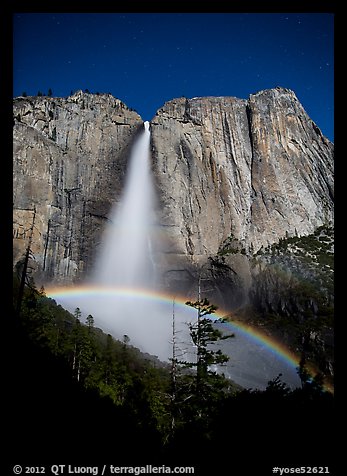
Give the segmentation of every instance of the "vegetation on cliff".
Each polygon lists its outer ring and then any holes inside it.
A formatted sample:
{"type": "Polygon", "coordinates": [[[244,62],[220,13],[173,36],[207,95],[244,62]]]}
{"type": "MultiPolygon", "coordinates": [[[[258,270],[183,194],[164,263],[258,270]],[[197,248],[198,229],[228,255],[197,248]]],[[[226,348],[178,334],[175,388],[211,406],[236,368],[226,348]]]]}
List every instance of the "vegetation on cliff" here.
{"type": "MultiPolygon", "coordinates": [[[[301,354],[306,363],[314,364],[325,377],[331,380],[334,374],[334,229],[327,226],[320,226],[312,234],[300,237],[296,236],[284,238],[250,256],[252,271],[252,284],[249,294],[249,301],[247,305],[234,312],[237,316],[248,321],[253,324],[261,326],[282,340],[297,353],[301,354]]],[[[217,259],[222,260],[226,253],[222,253],[217,259]]]]}

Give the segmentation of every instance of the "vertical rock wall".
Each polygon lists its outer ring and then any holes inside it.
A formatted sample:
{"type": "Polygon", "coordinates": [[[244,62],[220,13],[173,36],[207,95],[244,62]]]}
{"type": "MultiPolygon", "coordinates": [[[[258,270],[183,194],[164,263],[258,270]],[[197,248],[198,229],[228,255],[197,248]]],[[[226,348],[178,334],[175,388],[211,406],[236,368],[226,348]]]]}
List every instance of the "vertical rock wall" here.
{"type": "Polygon", "coordinates": [[[79,280],[90,270],[100,244],[103,229],[113,202],[118,199],[125,174],[130,147],[138,131],[142,126],[142,120],[136,112],[131,111],[120,101],[109,95],[92,95],[79,92],[67,98],[18,98],[14,100],[14,167],[13,171],[14,197],[14,264],[20,261],[24,254],[35,208],[36,214],[32,250],[34,257],[34,274],[37,282],[71,283],[79,280]]]}
{"type": "MultiPolygon", "coordinates": [[[[153,170],[158,198],[158,242],[160,249],[156,256],[157,265],[163,274],[163,286],[187,290],[187,283],[195,283],[203,265],[207,269],[208,258],[229,249],[228,266],[217,287],[222,295],[222,286],[247,287],[251,280],[248,257],[258,250],[286,236],[310,234],[321,224],[331,224],[333,220],[333,144],[325,138],[308,116],[292,91],[280,88],[255,93],[247,100],[230,97],[180,98],[167,102],[151,121],[153,170]]],[[[67,98],[15,98],[14,103],[14,264],[23,257],[35,207],[36,217],[32,250],[35,256],[35,274],[38,282],[71,283],[82,279],[91,269],[112,204],[119,199],[131,146],[143,123],[138,114],[110,95],[93,95],[79,92],[67,98]]]]}
{"type": "Polygon", "coordinates": [[[174,280],[185,288],[190,279],[197,280],[196,270],[207,263],[208,257],[215,256],[227,246],[235,252],[228,260],[232,270],[229,274],[237,289],[240,279],[245,287],[250,281],[250,271],[247,256],[286,236],[311,234],[321,224],[331,224],[333,220],[333,144],[323,136],[318,128],[310,119],[292,91],[280,88],[255,93],[247,100],[230,97],[180,98],[168,102],[157,113],[151,124],[154,168],[160,200],[160,221],[166,241],[166,248],[160,260],[164,274],[169,282],[174,280]]]}

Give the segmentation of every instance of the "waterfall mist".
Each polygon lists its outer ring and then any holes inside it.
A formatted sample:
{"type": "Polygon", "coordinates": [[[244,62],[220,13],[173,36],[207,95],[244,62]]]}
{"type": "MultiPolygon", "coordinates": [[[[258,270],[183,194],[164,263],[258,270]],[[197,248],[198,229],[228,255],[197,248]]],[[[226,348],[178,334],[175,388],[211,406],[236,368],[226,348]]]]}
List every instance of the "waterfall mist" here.
{"type": "Polygon", "coordinates": [[[164,311],[163,305],[152,301],[145,295],[156,290],[157,281],[156,271],[153,255],[156,239],[155,197],[150,160],[150,137],[149,122],[144,122],[144,129],[134,144],[129,161],[123,193],[119,202],[115,204],[111,213],[109,223],[104,233],[101,250],[92,276],[88,283],[96,287],[111,288],[117,291],[101,297],[94,296],[93,300],[89,300],[89,309],[103,329],[108,331],[117,338],[122,338],[125,334],[129,336],[132,344],[165,360],[170,356],[171,324],[171,316],[164,311]],[[145,297],[139,299],[140,294],[145,297]]]}
{"type": "MultiPolygon", "coordinates": [[[[197,315],[195,310],[180,303],[174,304],[174,300],[160,293],[160,276],[156,276],[155,257],[156,246],[160,246],[160,227],[156,224],[154,187],[150,161],[150,134],[149,123],[145,122],[143,131],[136,140],[129,161],[124,189],[120,201],[113,206],[102,240],[102,245],[93,274],[81,288],[86,287],[88,291],[72,297],[64,296],[58,300],[72,312],[79,306],[83,316],[93,315],[96,325],[120,340],[126,335],[130,338],[130,343],[145,352],[157,356],[165,362],[172,356],[172,319],[175,314],[176,342],[176,354],[182,360],[196,360],[196,350],[192,345],[187,323],[196,320],[197,315]]],[[[284,364],[263,346],[256,345],[239,332],[236,337],[224,342],[222,350],[231,357],[223,372],[237,383],[246,387],[264,388],[269,380],[282,373],[285,381],[294,386],[300,384],[296,371],[284,364]]]]}
{"type": "Polygon", "coordinates": [[[150,138],[149,123],[145,121],[145,129],[135,143],[131,154],[124,191],[120,202],[115,205],[110,218],[110,222],[103,237],[102,249],[97,261],[96,268],[92,280],[95,284],[136,288],[151,287],[155,285],[155,269],[152,257],[151,244],[151,233],[155,225],[154,210],[154,197],[149,155],[150,145],[150,138]]]}

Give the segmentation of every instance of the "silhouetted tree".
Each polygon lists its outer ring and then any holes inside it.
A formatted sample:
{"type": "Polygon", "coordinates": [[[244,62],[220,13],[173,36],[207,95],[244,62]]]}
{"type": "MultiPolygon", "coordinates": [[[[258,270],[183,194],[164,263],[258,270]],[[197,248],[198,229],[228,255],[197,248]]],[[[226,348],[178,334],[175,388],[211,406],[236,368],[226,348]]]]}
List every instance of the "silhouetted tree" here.
{"type": "Polygon", "coordinates": [[[22,302],[24,294],[24,290],[26,283],[28,286],[28,271],[29,261],[32,256],[31,248],[32,242],[35,223],[36,213],[36,209],[34,206],[33,213],[33,218],[31,226],[29,232],[29,238],[23,263],[23,267],[21,273],[20,281],[17,300],[17,307],[16,309],[17,313],[18,318],[21,311],[22,302]]]}
{"type": "Polygon", "coordinates": [[[222,375],[217,373],[216,366],[225,364],[229,360],[228,356],[222,353],[221,349],[215,350],[210,346],[235,335],[234,334],[224,335],[214,324],[226,322],[220,318],[213,323],[211,319],[207,317],[212,314],[217,310],[216,306],[210,304],[206,298],[194,302],[187,301],[186,304],[197,310],[197,318],[196,322],[189,324],[190,334],[193,343],[196,348],[196,362],[182,362],[185,367],[196,369],[195,378],[195,384],[191,395],[187,395],[186,400],[190,399],[189,404],[193,413],[193,420],[203,428],[207,427],[220,398],[224,397],[226,390],[230,384],[228,380],[222,375]]]}
{"type": "Polygon", "coordinates": [[[74,317],[75,315],[76,320],[80,320],[81,316],[81,311],[79,307],[77,307],[74,312],[74,317]]]}
{"type": "Polygon", "coordinates": [[[88,332],[90,333],[92,329],[94,326],[94,320],[93,316],[89,314],[86,319],[86,323],[88,327],[88,332]]]}
{"type": "MultiPolygon", "coordinates": [[[[213,314],[217,310],[216,306],[210,304],[208,300],[206,298],[193,302],[189,301],[185,303],[197,310],[197,322],[189,324],[190,333],[193,343],[196,347],[197,351],[197,362],[189,365],[196,366],[196,385],[197,393],[200,394],[207,380],[210,375],[215,375],[215,372],[211,370],[211,366],[224,364],[230,359],[220,349],[216,350],[212,350],[209,345],[235,336],[234,334],[228,335],[224,335],[220,330],[216,328],[212,321],[205,316],[213,314]]],[[[222,319],[217,319],[215,322],[221,323],[226,322],[222,319]]]]}

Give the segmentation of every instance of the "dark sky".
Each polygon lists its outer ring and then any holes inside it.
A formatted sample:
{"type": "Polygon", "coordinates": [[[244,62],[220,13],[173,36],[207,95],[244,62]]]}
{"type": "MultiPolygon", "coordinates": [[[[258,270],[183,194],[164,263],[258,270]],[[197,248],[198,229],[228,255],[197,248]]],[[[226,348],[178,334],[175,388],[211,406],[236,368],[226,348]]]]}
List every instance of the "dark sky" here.
{"type": "Polygon", "coordinates": [[[109,92],[139,113],[144,120],[150,120],[165,102],[176,97],[217,96],[233,96],[244,98],[260,90],[280,86],[293,90],[309,115],[329,139],[333,141],[334,98],[334,15],[328,13],[106,13],[14,13],[13,79],[14,97],[23,94],[36,95],[39,90],[46,94],[50,87],[54,96],[68,96],[72,91],[87,89],[91,92],[109,92]]]}

